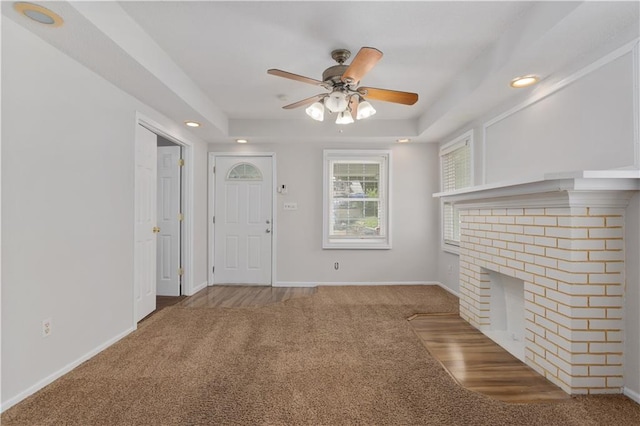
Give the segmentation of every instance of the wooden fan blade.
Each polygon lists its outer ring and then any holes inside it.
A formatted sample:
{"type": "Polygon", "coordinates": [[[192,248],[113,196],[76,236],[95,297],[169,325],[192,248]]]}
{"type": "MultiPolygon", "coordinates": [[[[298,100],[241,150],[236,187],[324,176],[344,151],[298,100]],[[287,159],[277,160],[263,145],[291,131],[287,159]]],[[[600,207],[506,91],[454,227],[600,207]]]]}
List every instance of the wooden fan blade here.
{"type": "Polygon", "coordinates": [[[350,99],[350,103],[351,113],[353,118],[356,119],[357,115],[358,105],[359,107],[359,96],[351,96],[350,99]]]}
{"type": "Polygon", "coordinates": [[[409,105],[415,104],[418,100],[418,94],[409,92],[396,91],[392,90],[367,87],[362,87],[357,89],[361,95],[367,98],[377,100],[402,104],[409,105]]]}
{"type": "Polygon", "coordinates": [[[368,47],[362,47],[340,79],[347,84],[351,84],[359,82],[376,64],[382,57],[383,53],[377,49],[368,47]]]}
{"type": "Polygon", "coordinates": [[[320,100],[326,96],[325,94],[320,94],[313,96],[294,103],[284,106],[283,109],[292,109],[311,104],[320,100]]]}
{"type": "Polygon", "coordinates": [[[302,76],[288,72],[277,69],[270,69],[266,72],[269,74],[281,77],[314,85],[323,85],[323,82],[318,80],[307,77],[302,76]]]}

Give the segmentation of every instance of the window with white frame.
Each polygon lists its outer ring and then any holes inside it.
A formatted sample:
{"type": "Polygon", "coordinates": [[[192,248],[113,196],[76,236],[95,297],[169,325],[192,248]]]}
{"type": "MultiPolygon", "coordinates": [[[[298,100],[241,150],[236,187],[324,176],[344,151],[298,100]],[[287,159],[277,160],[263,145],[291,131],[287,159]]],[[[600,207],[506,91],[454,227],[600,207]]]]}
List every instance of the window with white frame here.
{"type": "MultiPolygon", "coordinates": [[[[448,192],[458,190],[472,185],[472,146],[473,138],[471,131],[444,145],[440,151],[442,192],[448,192]]],[[[448,202],[442,202],[443,234],[443,242],[445,247],[458,247],[460,243],[460,219],[459,212],[455,204],[448,202]]]]}
{"type": "Polygon", "coordinates": [[[324,150],[324,180],[323,190],[324,198],[323,221],[323,249],[391,249],[389,208],[390,150],[324,150]]]}

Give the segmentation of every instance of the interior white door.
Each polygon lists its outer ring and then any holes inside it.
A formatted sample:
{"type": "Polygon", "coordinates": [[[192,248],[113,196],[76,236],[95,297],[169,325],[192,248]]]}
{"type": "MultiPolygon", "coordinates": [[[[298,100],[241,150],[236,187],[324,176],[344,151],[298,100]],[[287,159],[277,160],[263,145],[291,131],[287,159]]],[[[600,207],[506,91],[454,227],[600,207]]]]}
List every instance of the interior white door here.
{"type": "Polygon", "coordinates": [[[156,289],[157,295],[168,296],[179,296],[181,292],[181,277],[179,273],[181,264],[180,259],[180,222],[179,217],[181,206],[180,183],[180,168],[181,148],[177,146],[163,146],[157,148],[157,202],[158,226],[161,230],[157,235],[157,254],[156,289]]]}
{"type": "Polygon", "coordinates": [[[156,248],[157,206],[156,202],[157,182],[157,136],[139,124],[136,129],[135,150],[135,195],[134,208],[135,212],[134,247],[134,280],[136,312],[136,321],[140,320],[156,309],[156,248]]]}
{"type": "Polygon", "coordinates": [[[271,285],[272,253],[272,199],[273,193],[272,180],[272,157],[246,156],[234,157],[216,156],[215,168],[214,213],[215,217],[214,240],[214,284],[225,284],[271,285]]]}

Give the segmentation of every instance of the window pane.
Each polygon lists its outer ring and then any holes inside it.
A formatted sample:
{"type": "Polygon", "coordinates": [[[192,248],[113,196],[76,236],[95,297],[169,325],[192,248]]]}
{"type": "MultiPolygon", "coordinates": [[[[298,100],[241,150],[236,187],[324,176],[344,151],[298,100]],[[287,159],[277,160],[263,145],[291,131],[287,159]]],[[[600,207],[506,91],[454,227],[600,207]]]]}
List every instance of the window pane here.
{"type": "Polygon", "coordinates": [[[350,200],[348,201],[333,201],[333,213],[332,228],[330,231],[331,236],[342,236],[346,237],[361,236],[380,236],[379,202],[368,200],[358,201],[350,200]]]}
{"type": "Polygon", "coordinates": [[[380,164],[368,162],[347,162],[333,162],[333,198],[378,198],[378,188],[380,176],[380,164]]]}

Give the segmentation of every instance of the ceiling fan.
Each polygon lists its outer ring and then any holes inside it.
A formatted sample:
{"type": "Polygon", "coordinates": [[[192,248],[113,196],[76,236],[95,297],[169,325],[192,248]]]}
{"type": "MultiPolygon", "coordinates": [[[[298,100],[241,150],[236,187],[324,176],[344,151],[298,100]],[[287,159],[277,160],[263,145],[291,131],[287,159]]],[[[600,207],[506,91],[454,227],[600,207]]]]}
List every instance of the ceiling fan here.
{"type": "Polygon", "coordinates": [[[369,47],[362,47],[350,64],[345,66],[344,62],[352,55],[348,49],[337,49],[331,52],[331,56],[339,64],[327,68],[322,75],[322,81],[276,69],[268,69],[269,74],[323,87],[331,92],[322,93],[285,106],[284,109],[291,109],[303,106],[310,105],[306,110],[307,115],[318,121],[323,121],[325,108],[332,113],[338,113],[336,124],[346,124],[353,123],[353,113],[358,120],[372,116],[376,111],[366,99],[371,99],[408,105],[414,105],[418,99],[418,95],[414,93],[368,87],[359,87],[360,81],[375,65],[382,58],[383,54],[380,50],[369,47]]]}

